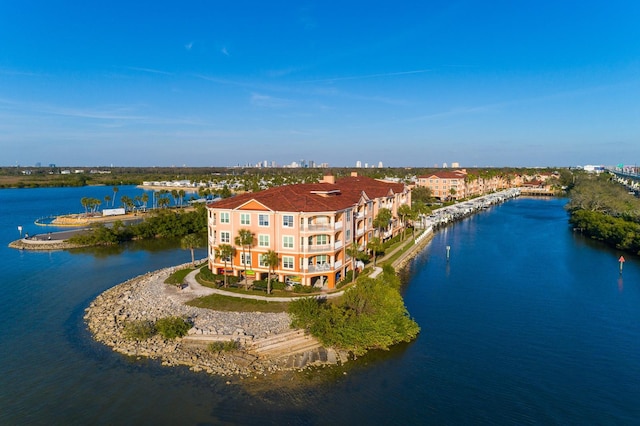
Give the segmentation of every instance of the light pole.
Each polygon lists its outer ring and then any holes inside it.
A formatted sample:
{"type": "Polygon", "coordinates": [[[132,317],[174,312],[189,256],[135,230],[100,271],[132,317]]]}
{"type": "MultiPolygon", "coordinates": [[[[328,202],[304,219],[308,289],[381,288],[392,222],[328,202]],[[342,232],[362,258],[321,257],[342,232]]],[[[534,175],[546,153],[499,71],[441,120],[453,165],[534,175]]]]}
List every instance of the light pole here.
{"type": "Polygon", "coordinates": [[[20,225],[17,227],[20,235],[20,238],[22,238],[22,235],[23,227],[20,225]]]}

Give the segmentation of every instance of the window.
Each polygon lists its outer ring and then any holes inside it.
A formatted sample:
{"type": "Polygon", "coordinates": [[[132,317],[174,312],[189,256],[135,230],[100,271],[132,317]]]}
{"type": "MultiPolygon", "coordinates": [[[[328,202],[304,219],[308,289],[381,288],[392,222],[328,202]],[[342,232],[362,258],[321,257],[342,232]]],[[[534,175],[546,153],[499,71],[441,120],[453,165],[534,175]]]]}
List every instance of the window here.
{"type": "Polygon", "coordinates": [[[294,241],[293,236],[283,236],[283,247],[293,249],[294,247],[294,241]]]}
{"type": "Polygon", "coordinates": [[[240,218],[240,224],[243,225],[250,225],[250,214],[248,213],[241,213],[240,218]]]}
{"type": "Polygon", "coordinates": [[[259,266],[262,267],[269,267],[266,260],[267,258],[266,254],[261,254],[259,257],[259,266]]]}
{"type": "Polygon", "coordinates": [[[351,222],[351,210],[348,210],[346,213],[346,222],[349,223],[351,222]]]}
{"type": "Polygon", "coordinates": [[[294,224],[292,215],[283,215],[283,227],[286,227],[293,228],[294,224]]]}
{"type": "Polygon", "coordinates": [[[220,233],[220,242],[223,243],[230,243],[230,232],[222,231],[220,233]]]}
{"type": "Polygon", "coordinates": [[[351,239],[351,230],[349,229],[346,230],[346,235],[345,239],[346,241],[350,241],[351,239]]]}
{"type": "Polygon", "coordinates": [[[269,247],[270,245],[270,240],[269,235],[259,235],[258,238],[258,243],[259,247],[269,247]]]}
{"type": "Polygon", "coordinates": [[[220,223],[229,223],[230,221],[230,216],[229,212],[221,212],[220,215],[220,223]]]}
{"type": "Polygon", "coordinates": [[[327,264],[328,262],[328,256],[326,255],[319,255],[315,258],[317,266],[318,265],[327,264]]]}
{"type": "Polygon", "coordinates": [[[241,253],[241,263],[242,265],[251,266],[251,258],[249,254],[247,253],[241,253]]]}
{"type": "Polygon", "coordinates": [[[328,244],[328,235],[318,235],[316,238],[316,245],[324,245],[328,244]]]}
{"type": "Polygon", "coordinates": [[[269,216],[266,214],[259,214],[259,226],[268,227],[269,225],[269,216]]]}
{"type": "Polygon", "coordinates": [[[282,265],[284,269],[293,269],[294,267],[294,257],[292,256],[283,256],[282,259],[282,265]]]}

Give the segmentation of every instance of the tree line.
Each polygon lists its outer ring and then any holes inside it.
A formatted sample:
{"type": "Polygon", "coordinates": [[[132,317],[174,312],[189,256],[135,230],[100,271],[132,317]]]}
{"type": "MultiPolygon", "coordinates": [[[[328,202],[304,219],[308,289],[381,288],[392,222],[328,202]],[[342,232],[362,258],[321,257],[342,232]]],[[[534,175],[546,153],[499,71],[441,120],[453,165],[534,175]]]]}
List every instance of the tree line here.
{"type": "Polygon", "coordinates": [[[203,240],[206,236],[207,222],[206,208],[202,206],[196,206],[195,210],[188,211],[180,210],[169,210],[163,209],[153,211],[149,216],[137,223],[125,224],[121,221],[116,221],[109,225],[98,223],[92,225],[90,232],[72,237],[69,242],[85,245],[111,245],[126,241],[156,238],[181,238],[191,234],[201,235],[203,240]]]}
{"type": "Polygon", "coordinates": [[[640,200],[630,193],[623,187],[612,179],[610,175],[577,174],[573,187],[569,193],[570,200],[566,207],[570,215],[569,221],[573,228],[594,239],[605,243],[615,248],[636,254],[640,254],[640,200]]]}

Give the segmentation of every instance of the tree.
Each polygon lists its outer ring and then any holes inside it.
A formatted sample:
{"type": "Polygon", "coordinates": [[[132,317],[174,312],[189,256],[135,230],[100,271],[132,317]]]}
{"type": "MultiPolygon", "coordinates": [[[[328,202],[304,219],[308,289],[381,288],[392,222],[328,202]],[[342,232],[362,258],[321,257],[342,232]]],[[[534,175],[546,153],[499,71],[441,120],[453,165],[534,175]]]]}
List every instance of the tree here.
{"type": "Polygon", "coordinates": [[[121,196],[121,198],[122,205],[123,205],[125,209],[125,211],[129,211],[134,207],[134,203],[132,199],[128,196],[125,195],[121,196]]]}
{"type": "Polygon", "coordinates": [[[404,204],[399,206],[397,211],[403,226],[402,235],[402,240],[404,240],[406,227],[407,227],[407,223],[408,219],[413,219],[417,216],[410,206],[408,204],[404,204]]]}
{"type": "Polygon", "coordinates": [[[232,258],[235,254],[235,248],[228,244],[221,244],[216,250],[216,256],[221,259],[224,263],[224,284],[225,288],[228,286],[227,281],[227,261],[232,258]]]}
{"type": "Polygon", "coordinates": [[[204,243],[204,240],[201,235],[193,233],[188,234],[181,239],[181,247],[184,249],[189,249],[191,252],[191,259],[192,265],[195,269],[195,263],[194,252],[195,248],[203,247],[204,243]]]}
{"type": "Polygon", "coordinates": [[[107,194],[104,198],[106,206],[108,206],[110,201],[111,201],[112,197],[108,195],[107,194]]]}
{"type": "Polygon", "coordinates": [[[432,201],[432,192],[430,188],[418,186],[412,190],[412,199],[414,202],[417,201],[421,201],[426,204],[432,201]]]}
{"type": "Polygon", "coordinates": [[[279,265],[280,260],[277,252],[273,250],[268,250],[263,256],[263,262],[267,265],[268,269],[267,292],[267,294],[271,294],[271,277],[272,271],[274,271],[279,265]]]}
{"type": "Polygon", "coordinates": [[[378,231],[378,235],[382,240],[381,234],[383,229],[387,228],[392,218],[392,211],[386,208],[381,208],[378,212],[376,216],[373,221],[373,225],[378,231]]]}
{"type": "Polygon", "coordinates": [[[245,279],[245,290],[248,290],[248,283],[246,271],[247,259],[245,255],[245,250],[248,246],[249,252],[249,263],[251,266],[251,246],[253,245],[255,236],[250,230],[246,229],[240,229],[237,236],[234,238],[235,245],[242,247],[243,255],[243,263],[245,279]]]}
{"type": "Polygon", "coordinates": [[[366,258],[366,254],[361,251],[359,246],[354,240],[346,249],[346,254],[352,258],[352,284],[355,280],[356,274],[356,261],[360,260],[364,260],[366,258]]]}
{"type": "Polygon", "coordinates": [[[118,194],[119,188],[116,186],[115,186],[112,188],[113,192],[112,207],[115,206],[116,198],[117,192],[118,194]]]}
{"type": "Polygon", "coordinates": [[[375,237],[368,241],[367,248],[372,251],[373,255],[373,262],[374,268],[376,265],[376,257],[377,253],[382,251],[383,246],[382,241],[379,237],[375,237]]]}
{"type": "Polygon", "coordinates": [[[149,201],[149,197],[148,193],[144,192],[141,197],[141,201],[143,204],[146,210],[148,199],[149,201]]]}

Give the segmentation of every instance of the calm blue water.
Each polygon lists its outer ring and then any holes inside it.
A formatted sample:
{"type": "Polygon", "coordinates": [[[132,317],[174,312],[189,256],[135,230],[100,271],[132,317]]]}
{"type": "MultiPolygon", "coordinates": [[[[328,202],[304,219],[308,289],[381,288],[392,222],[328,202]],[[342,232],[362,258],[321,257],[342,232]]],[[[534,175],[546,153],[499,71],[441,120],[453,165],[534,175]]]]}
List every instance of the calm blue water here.
{"type": "MultiPolygon", "coordinates": [[[[128,246],[114,254],[95,251],[36,253],[9,249],[5,245],[18,237],[17,225],[23,225],[28,233],[38,232],[33,222],[38,217],[60,212],[81,211],[80,198],[109,196],[110,187],[0,190],[0,424],[485,424],[639,424],[640,412],[640,262],[628,254],[622,278],[618,272],[618,254],[573,234],[568,228],[562,200],[518,199],[493,208],[441,231],[413,263],[404,293],[408,309],[423,329],[417,341],[383,353],[373,353],[345,366],[271,380],[217,378],[179,368],[163,368],[154,361],[127,359],[92,341],[82,320],[83,311],[97,294],[135,275],[190,260],[190,252],[169,245],[145,247],[128,246]],[[450,260],[446,260],[446,245],[452,246],[450,260]]],[[[139,195],[140,189],[121,186],[119,194],[139,195]]]]}

